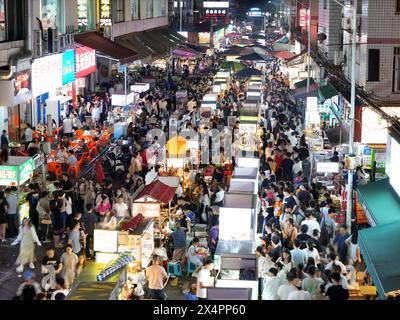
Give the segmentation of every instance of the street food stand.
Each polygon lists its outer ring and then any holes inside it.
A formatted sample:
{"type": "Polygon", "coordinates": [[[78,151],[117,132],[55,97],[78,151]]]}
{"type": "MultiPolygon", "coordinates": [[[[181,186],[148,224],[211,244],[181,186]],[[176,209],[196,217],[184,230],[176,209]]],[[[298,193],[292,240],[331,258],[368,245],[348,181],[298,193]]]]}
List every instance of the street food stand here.
{"type": "MultiPolygon", "coordinates": [[[[9,156],[7,162],[0,165],[0,186],[13,187],[17,187],[17,195],[18,201],[25,198],[21,193],[21,187],[32,178],[34,173],[35,167],[35,163],[33,158],[29,157],[9,156]]],[[[25,217],[29,216],[29,204],[23,200],[20,204],[20,221],[22,221],[25,217]]]]}
{"type": "Polygon", "coordinates": [[[224,206],[220,208],[219,239],[215,256],[215,269],[219,271],[219,277],[217,278],[216,287],[233,288],[252,288],[252,299],[257,299],[258,295],[258,286],[256,258],[253,252],[255,244],[257,216],[256,210],[258,200],[257,195],[252,194],[234,193],[225,193],[224,206]],[[241,276],[245,272],[253,275],[253,280],[240,280],[241,276]]]}
{"type": "Polygon", "coordinates": [[[131,206],[132,216],[135,216],[139,214],[146,218],[152,218],[154,221],[154,233],[158,235],[161,231],[161,227],[166,218],[170,218],[167,216],[162,216],[161,212],[162,212],[161,208],[166,205],[169,205],[175,194],[177,186],[176,181],[179,185],[179,177],[159,177],[158,179],[145,186],[136,193],[132,198],[132,204],[131,206]],[[165,179],[169,178],[167,184],[159,180],[165,179]]]}
{"type": "Polygon", "coordinates": [[[254,193],[258,193],[258,168],[243,168],[235,167],[231,181],[231,184],[237,182],[235,181],[244,182],[248,182],[252,183],[254,193]]]}

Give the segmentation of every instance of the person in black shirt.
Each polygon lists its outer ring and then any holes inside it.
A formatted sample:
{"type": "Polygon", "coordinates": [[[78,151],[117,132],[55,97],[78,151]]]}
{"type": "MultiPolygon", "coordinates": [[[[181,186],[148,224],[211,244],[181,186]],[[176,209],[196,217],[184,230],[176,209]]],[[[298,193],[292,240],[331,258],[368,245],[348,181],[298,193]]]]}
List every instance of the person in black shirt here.
{"type": "Polygon", "coordinates": [[[37,191],[37,185],[30,183],[27,188],[28,192],[25,200],[29,202],[29,217],[36,230],[38,230],[39,224],[39,215],[37,211],[37,206],[39,198],[39,195],[37,191]]]}
{"type": "Polygon", "coordinates": [[[317,203],[318,201],[320,192],[319,194],[319,191],[317,189],[317,185],[315,183],[311,183],[311,188],[310,193],[312,194],[313,198],[317,203]]]}
{"type": "Polygon", "coordinates": [[[345,301],[349,299],[349,294],[348,290],[343,288],[341,284],[341,274],[336,272],[331,274],[331,278],[333,285],[327,289],[325,295],[329,297],[329,300],[334,301],[345,301]]]}
{"type": "Polygon", "coordinates": [[[273,248],[271,252],[272,256],[272,259],[274,263],[282,256],[283,249],[280,243],[281,240],[279,236],[273,236],[271,240],[271,245],[272,243],[273,248]]]}
{"type": "Polygon", "coordinates": [[[300,228],[301,233],[298,235],[296,239],[298,239],[302,242],[301,243],[300,249],[305,249],[307,246],[307,241],[311,238],[310,235],[307,234],[308,228],[309,227],[305,224],[302,224],[300,228]]]}
{"type": "Polygon", "coordinates": [[[72,183],[69,179],[68,174],[63,174],[61,182],[62,190],[65,192],[72,192],[74,187],[72,183]]]}
{"type": "Polygon", "coordinates": [[[330,158],[330,161],[333,162],[339,162],[339,158],[338,153],[337,151],[334,151],[334,153],[333,157],[330,158]]]}
{"type": "Polygon", "coordinates": [[[55,251],[53,247],[49,247],[46,252],[46,256],[42,259],[42,274],[46,275],[47,274],[49,273],[49,268],[53,266],[56,273],[57,274],[61,273],[62,268],[62,264],[60,261],[59,257],[55,255],[55,251]]]}
{"type": "Polygon", "coordinates": [[[60,194],[64,194],[63,193],[62,191],[54,191],[53,194],[53,200],[50,201],[49,205],[52,218],[53,226],[53,237],[54,243],[56,247],[62,247],[62,244],[60,242],[60,237],[64,232],[64,224],[63,222],[61,210],[63,206],[63,200],[60,199],[60,194]]]}
{"type": "Polygon", "coordinates": [[[281,163],[281,167],[283,172],[283,179],[286,180],[292,181],[293,179],[293,169],[294,161],[290,158],[291,154],[289,153],[285,153],[284,156],[284,158],[281,163]]]}
{"type": "Polygon", "coordinates": [[[94,213],[93,209],[93,205],[90,203],[86,205],[86,212],[82,215],[81,222],[87,234],[86,241],[85,251],[87,259],[92,259],[91,250],[90,252],[91,247],[94,237],[94,232],[95,226],[99,221],[99,217],[94,213]]]}

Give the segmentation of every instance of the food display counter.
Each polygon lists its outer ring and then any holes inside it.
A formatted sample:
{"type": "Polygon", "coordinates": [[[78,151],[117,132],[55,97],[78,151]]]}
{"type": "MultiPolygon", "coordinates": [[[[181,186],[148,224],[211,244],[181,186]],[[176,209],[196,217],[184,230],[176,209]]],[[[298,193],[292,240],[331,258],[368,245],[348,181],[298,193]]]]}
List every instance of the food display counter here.
{"type": "Polygon", "coordinates": [[[236,167],[234,170],[233,175],[231,180],[231,184],[237,181],[242,182],[249,182],[253,184],[253,189],[254,193],[258,193],[258,168],[242,168],[236,167]]]}
{"type": "Polygon", "coordinates": [[[151,256],[154,249],[154,241],[153,218],[143,218],[133,231],[124,231],[121,227],[126,222],[128,218],[124,218],[118,225],[118,230],[110,230],[94,229],[94,250],[96,253],[96,262],[100,262],[106,263],[114,259],[121,253],[127,253],[133,256],[135,260],[140,262],[143,268],[147,267],[151,259],[151,256]]]}

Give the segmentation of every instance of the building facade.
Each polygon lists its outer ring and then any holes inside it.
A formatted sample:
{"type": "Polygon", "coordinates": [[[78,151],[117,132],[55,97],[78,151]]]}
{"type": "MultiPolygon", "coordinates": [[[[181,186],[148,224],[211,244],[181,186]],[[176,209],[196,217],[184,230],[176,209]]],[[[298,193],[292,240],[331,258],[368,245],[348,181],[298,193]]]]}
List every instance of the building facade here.
{"type": "MultiPolygon", "coordinates": [[[[358,0],[357,37],[356,65],[357,71],[357,79],[358,85],[364,88],[372,98],[383,104],[390,104],[399,103],[400,97],[400,1],[396,0],[358,0]]],[[[343,31],[344,53],[344,72],[349,78],[351,74],[351,45],[351,32],[347,26],[351,21],[351,10],[345,8],[344,13],[344,23],[347,30],[343,31]]],[[[351,4],[348,0],[345,4],[351,4]]]]}

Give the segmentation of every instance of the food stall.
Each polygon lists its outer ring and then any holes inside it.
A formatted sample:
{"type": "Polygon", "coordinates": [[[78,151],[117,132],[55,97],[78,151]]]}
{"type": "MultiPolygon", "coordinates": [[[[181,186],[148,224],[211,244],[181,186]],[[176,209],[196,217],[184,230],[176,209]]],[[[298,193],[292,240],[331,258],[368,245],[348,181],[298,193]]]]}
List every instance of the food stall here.
{"type": "Polygon", "coordinates": [[[154,233],[158,235],[161,231],[160,229],[163,223],[168,217],[161,215],[161,208],[166,205],[169,205],[175,194],[177,186],[172,184],[176,184],[176,178],[179,184],[179,177],[159,177],[158,179],[145,186],[138,190],[136,194],[133,195],[131,207],[132,215],[133,216],[140,214],[146,218],[152,218],[154,222],[154,233]],[[168,182],[165,183],[159,180],[170,178],[168,182]]]}
{"type": "Polygon", "coordinates": [[[0,186],[11,187],[17,187],[17,197],[20,202],[20,222],[29,215],[29,204],[22,199],[26,198],[21,194],[21,187],[32,178],[34,173],[35,167],[35,163],[33,158],[29,157],[9,156],[7,162],[0,165],[0,186]]]}
{"type": "Polygon", "coordinates": [[[242,168],[236,167],[234,170],[233,175],[231,180],[231,184],[237,181],[242,182],[248,182],[252,183],[253,187],[253,192],[256,193],[258,192],[258,168],[242,168]]]}
{"type": "Polygon", "coordinates": [[[256,300],[258,296],[257,263],[254,253],[255,241],[257,226],[257,215],[256,211],[258,198],[256,194],[230,193],[225,193],[224,207],[220,208],[219,239],[215,255],[215,269],[220,271],[216,283],[216,288],[252,288],[252,293],[251,298],[256,300]],[[247,280],[240,280],[245,273],[247,280]]]}

